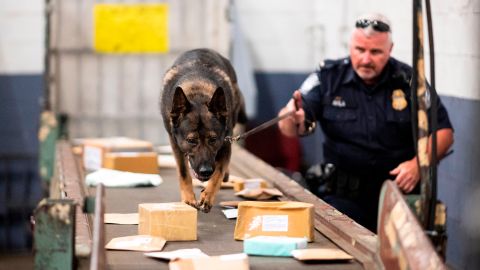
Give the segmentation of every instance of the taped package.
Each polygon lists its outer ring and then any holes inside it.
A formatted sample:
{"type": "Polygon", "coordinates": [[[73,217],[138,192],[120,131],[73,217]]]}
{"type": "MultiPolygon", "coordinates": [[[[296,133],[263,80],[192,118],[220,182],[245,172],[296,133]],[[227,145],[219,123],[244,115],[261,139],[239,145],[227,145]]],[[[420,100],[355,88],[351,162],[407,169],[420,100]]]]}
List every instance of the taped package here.
{"type": "Polygon", "coordinates": [[[293,201],[275,202],[243,201],[238,204],[238,214],[234,234],[234,239],[241,240],[261,235],[266,236],[281,236],[305,238],[310,242],[314,240],[313,213],[313,204],[293,201]]]}
{"type": "Polygon", "coordinates": [[[276,197],[280,197],[283,196],[282,192],[275,188],[257,188],[253,189],[244,189],[240,191],[235,193],[236,196],[239,196],[247,199],[256,200],[268,200],[276,197]]]}
{"type": "Polygon", "coordinates": [[[197,240],[197,210],[194,208],[182,202],[173,202],[171,203],[149,203],[139,204],[139,219],[138,234],[144,234],[163,237],[168,241],[186,241],[197,240]]]}
{"type": "Polygon", "coordinates": [[[157,154],[154,152],[113,152],[111,153],[106,153],[104,157],[102,167],[105,168],[138,173],[155,174],[159,173],[157,161],[157,154]]]}
{"type": "Polygon", "coordinates": [[[147,141],[134,139],[126,137],[110,137],[108,138],[98,138],[86,139],[82,141],[83,147],[83,162],[85,169],[90,170],[97,170],[103,167],[104,163],[105,153],[122,152],[153,152],[153,144],[147,141]]]}
{"type": "Polygon", "coordinates": [[[263,179],[259,178],[245,179],[237,178],[233,178],[235,179],[232,179],[234,191],[239,192],[245,189],[250,189],[267,188],[268,186],[267,182],[263,179]]]}

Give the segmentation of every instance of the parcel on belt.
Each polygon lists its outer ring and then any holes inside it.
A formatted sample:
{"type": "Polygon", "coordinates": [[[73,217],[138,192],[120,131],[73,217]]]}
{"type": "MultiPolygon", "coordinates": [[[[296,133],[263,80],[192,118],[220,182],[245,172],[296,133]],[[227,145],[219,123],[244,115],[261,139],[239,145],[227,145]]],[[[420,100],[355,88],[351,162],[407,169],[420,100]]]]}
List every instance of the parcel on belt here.
{"type": "Polygon", "coordinates": [[[310,242],[314,240],[313,213],[313,204],[291,201],[271,202],[245,201],[238,204],[238,213],[234,235],[234,239],[241,240],[261,235],[266,236],[282,236],[306,238],[310,242]]]}
{"type": "Polygon", "coordinates": [[[84,167],[88,170],[96,170],[103,167],[105,155],[106,153],[119,152],[153,152],[153,144],[147,141],[134,139],[126,137],[111,137],[107,138],[100,138],[86,139],[82,142],[83,144],[83,159],[84,167]]]}
{"type": "Polygon", "coordinates": [[[250,179],[234,179],[233,182],[233,187],[235,192],[237,192],[241,191],[245,189],[250,189],[267,188],[268,184],[267,183],[264,179],[258,178],[254,178],[250,179]]]}
{"type": "Polygon", "coordinates": [[[292,250],[302,249],[307,247],[307,242],[306,238],[289,237],[271,236],[256,236],[244,240],[244,247],[243,252],[249,255],[272,256],[292,256],[292,250]]]}
{"type": "Polygon", "coordinates": [[[112,153],[106,153],[103,159],[103,163],[102,167],[105,168],[138,173],[154,174],[158,174],[157,155],[155,152],[114,152],[112,153]]]}
{"type": "Polygon", "coordinates": [[[147,203],[139,204],[139,219],[138,234],[145,234],[155,236],[160,236],[164,238],[168,241],[184,241],[197,240],[197,210],[194,208],[182,202],[173,202],[171,203],[147,203]]]}

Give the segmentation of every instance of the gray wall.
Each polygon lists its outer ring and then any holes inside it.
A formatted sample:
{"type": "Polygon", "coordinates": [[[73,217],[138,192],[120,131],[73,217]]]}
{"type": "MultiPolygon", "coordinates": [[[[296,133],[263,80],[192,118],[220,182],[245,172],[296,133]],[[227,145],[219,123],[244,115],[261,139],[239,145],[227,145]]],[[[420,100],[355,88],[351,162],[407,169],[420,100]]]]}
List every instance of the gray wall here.
{"type": "Polygon", "coordinates": [[[38,147],[37,132],[39,121],[40,107],[39,103],[42,91],[42,75],[0,75],[0,251],[28,250],[32,242],[29,218],[41,196],[41,185],[38,173],[38,147]]]}
{"type": "Polygon", "coordinates": [[[447,206],[447,225],[448,238],[447,261],[460,269],[480,269],[480,183],[477,179],[480,175],[480,143],[478,136],[480,129],[480,101],[449,97],[443,96],[442,100],[449,111],[450,118],[455,129],[455,142],[453,146],[454,153],[441,162],[439,169],[439,180],[438,187],[439,197],[447,206]]]}

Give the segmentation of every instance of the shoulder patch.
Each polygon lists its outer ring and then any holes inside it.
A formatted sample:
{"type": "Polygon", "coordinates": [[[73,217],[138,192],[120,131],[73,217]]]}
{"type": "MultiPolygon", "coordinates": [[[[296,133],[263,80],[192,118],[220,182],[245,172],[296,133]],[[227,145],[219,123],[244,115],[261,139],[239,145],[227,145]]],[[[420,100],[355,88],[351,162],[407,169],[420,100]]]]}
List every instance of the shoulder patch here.
{"type": "Polygon", "coordinates": [[[320,69],[328,69],[336,67],[334,66],[346,65],[350,63],[350,62],[349,58],[341,58],[343,59],[331,60],[326,60],[320,63],[320,69]]]}
{"type": "Polygon", "coordinates": [[[319,85],[320,85],[320,81],[319,81],[317,73],[311,73],[305,80],[300,87],[300,89],[299,89],[302,94],[306,94],[310,91],[315,87],[319,85]]]}

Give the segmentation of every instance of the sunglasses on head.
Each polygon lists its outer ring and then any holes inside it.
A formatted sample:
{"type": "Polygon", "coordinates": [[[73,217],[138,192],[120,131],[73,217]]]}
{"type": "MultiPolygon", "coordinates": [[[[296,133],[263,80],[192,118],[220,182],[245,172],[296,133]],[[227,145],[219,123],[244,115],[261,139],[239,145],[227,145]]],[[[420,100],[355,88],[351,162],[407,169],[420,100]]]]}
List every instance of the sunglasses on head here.
{"type": "Polygon", "coordinates": [[[374,30],[380,32],[389,32],[390,30],[390,26],[387,24],[383,22],[378,20],[360,19],[361,20],[357,20],[355,24],[356,28],[361,28],[363,29],[371,25],[374,30]]]}

